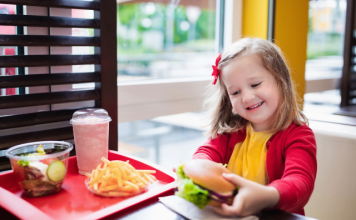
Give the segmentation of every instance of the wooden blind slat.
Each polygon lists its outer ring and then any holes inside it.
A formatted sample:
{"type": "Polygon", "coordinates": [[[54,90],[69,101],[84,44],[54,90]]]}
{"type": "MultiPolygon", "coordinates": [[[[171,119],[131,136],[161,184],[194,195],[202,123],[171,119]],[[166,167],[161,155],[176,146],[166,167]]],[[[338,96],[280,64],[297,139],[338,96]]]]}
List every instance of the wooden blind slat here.
{"type": "Polygon", "coordinates": [[[92,28],[100,28],[99,20],[93,19],[72,18],[64,17],[44,16],[22,15],[18,15],[0,14],[0,25],[20,26],[24,26],[47,27],[69,27],[92,28]]]}
{"type": "Polygon", "coordinates": [[[100,64],[100,55],[16,55],[14,56],[0,56],[0,68],[7,67],[21,67],[42,66],[46,66],[69,65],[92,64],[100,64]]]}
{"type": "Polygon", "coordinates": [[[92,72],[90,73],[67,73],[45,74],[23,75],[1,76],[0,84],[0,88],[10,88],[25,87],[38,86],[53,85],[68,84],[81,83],[96,82],[100,82],[100,72],[92,72]]]}
{"type": "Polygon", "coordinates": [[[57,140],[66,140],[73,139],[73,131],[72,127],[66,127],[64,128],[54,129],[42,131],[25,133],[12,135],[4,136],[0,136],[0,150],[4,150],[10,147],[20,144],[30,142],[38,141],[57,140]]]}
{"type": "Polygon", "coordinates": [[[100,10],[100,3],[95,1],[89,2],[91,1],[85,1],[65,0],[0,0],[0,3],[7,4],[23,5],[34,6],[52,7],[69,8],[81,9],[94,10],[100,10]]]}
{"type": "Polygon", "coordinates": [[[90,90],[86,91],[78,91],[64,92],[44,93],[24,95],[20,95],[4,96],[0,97],[0,109],[4,109],[22,107],[23,107],[54,104],[72,102],[92,100],[96,100],[100,99],[100,94],[98,90],[90,90]]]}
{"type": "Polygon", "coordinates": [[[16,115],[6,116],[0,117],[0,129],[7,129],[11,128],[28,126],[35,125],[65,121],[69,121],[72,117],[73,113],[78,109],[72,109],[68,110],[48,111],[46,111],[33,113],[16,115]]]}
{"type": "Polygon", "coordinates": [[[55,36],[35,35],[0,35],[0,46],[100,46],[100,37],[83,37],[61,36],[55,36]]]}

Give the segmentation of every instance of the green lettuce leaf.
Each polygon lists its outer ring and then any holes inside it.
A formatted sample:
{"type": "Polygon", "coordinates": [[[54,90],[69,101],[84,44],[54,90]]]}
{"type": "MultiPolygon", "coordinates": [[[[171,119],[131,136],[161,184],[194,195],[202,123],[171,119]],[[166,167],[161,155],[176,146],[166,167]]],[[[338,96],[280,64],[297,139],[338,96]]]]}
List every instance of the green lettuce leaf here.
{"type": "MultiPolygon", "coordinates": [[[[22,166],[29,166],[29,161],[24,160],[21,160],[17,161],[17,165],[18,164],[22,166]]],[[[26,156],[26,154],[22,154],[24,155],[20,155],[22,156],[26,156]]]]}
{"type": "Polygon", "coordinates": [[[206,190],[201,189],[198,185],[194,184],[192,180],[186,177],[183,170],[183,165],[180,165],[176,171],[178,178],[177,184],[178,190],[175,194],[175,195],[179,196],[188,201],[194,204],[199,208],[202,209],[210,202],[211,198],[209,196],[208,198],[209,192],[206,190]]]}
{"type": "Polygon", "coordinates": [[[183,170],[183,164],[181,165],[176,169],[176,173],[178,177],[178,178],[183,179],[187,179],[187,178],[183,170]]]}

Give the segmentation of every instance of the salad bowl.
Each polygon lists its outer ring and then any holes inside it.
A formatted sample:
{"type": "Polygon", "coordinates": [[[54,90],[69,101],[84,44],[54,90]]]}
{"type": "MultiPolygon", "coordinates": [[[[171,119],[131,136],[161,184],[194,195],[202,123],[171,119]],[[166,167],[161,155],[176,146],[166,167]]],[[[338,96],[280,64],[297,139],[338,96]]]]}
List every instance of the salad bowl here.
{"type": "Polygon", "coordinates": [[[5,154],[10,160],[13,171],[15,175],[16,181],[23,190],[26,195],[31,197],[35,197],[47,195],[59,192],[61,190],[67,171],[69,154],[73,147],[71,143],[60,141],[42,141],[38,142],[27,143],[15,146],[7,150],[5,154]]]}

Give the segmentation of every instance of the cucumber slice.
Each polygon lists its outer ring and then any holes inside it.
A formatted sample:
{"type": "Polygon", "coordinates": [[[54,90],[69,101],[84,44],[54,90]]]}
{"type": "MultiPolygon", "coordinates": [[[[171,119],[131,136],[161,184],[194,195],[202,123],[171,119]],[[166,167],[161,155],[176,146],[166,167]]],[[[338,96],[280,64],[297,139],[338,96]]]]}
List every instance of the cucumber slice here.
{"type": "Polygon", "coordinates": [[[48,166],[47,173],[48,178],[52,181],[56,182],[64,179],[66,173],[66,169],[65,166],[62,161],[54,161],[48,166]]]}

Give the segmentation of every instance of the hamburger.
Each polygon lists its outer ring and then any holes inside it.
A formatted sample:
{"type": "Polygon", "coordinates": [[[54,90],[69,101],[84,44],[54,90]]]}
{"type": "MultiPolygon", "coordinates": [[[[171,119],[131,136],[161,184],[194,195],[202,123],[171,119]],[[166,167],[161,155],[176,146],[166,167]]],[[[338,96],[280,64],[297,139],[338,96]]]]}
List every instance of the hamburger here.
{"type": "Polygon", "coordinates": [[[182,165],[177,168],[176,172],[178,176],[176,193],[175,194],[196,205],[198,208],[203,209],[207,205],[216,206],[220,206],[222,203],[231,204],[235,195],[237,194],[238,188],[230,182],[223,178],[222,175],[224,173],[232,173],[226,167],[221,164],[212,161],[199,159],[195,159],[188,162],[182,165]]]}

